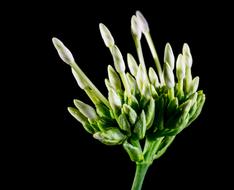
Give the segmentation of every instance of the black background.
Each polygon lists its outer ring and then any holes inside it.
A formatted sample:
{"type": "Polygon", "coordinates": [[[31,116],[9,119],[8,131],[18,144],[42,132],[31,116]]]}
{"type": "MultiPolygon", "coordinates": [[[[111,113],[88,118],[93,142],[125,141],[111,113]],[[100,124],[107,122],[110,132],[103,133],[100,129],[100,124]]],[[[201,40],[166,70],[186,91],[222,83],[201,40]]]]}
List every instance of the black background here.
{"type": "MultiPolygon", "coordinates": [[[[1,71],[6,71],[7,75],[3,75],[3,87],[6,87],[7,99],[1,102],[7,105],[5,112],[7,123],[1,126],[8,131],[4,133],[3,154],[6,159],[3,163],[4,175],[8,185],[33,189],[37,187],[43,188],[80,189],[130,189],[135,170],[134,165],[120,146],[110,147],[102,144],[92,138],[67,112],[66,107],[72,104],[72,99],[77,98],[89,103],[88,99],[76,84],[68,66],[61,61],[51,42],[51,38],[55,36],[62,40],[72,52],[78,64],[100,90],[107,94],[104,84],[104,79],[107,75],[107,64],[113,64],[109,51],[104,45],[99,32],[98,25],[102,21],[111,31],[117,44],[125,57],[128,51],[136,55],[130,31],[130,19],[136,10],[140,10],[149,22],[151,33],[161,60],[166,42],[170,42],[176,55],[181,52],[183,43],[187,42],[190,46],[194,61],[192,74],[200,76],[200,88],[207,94],[207,100],[201,115],[191,126],[179,135],[163,157],[154,163],[149,170],[145,180],[143,189],[168,189],[173,187],[183,189],[223,186],[227,186],[228,178],[226,172],[230,169],[228,152],[231,139],[227,137],[231,126],[227,121],[227,110],[231,96],[229,82],[231,77],[228,73],[229,67],[225,64],[232,61],[227,52],[225,43],[229,41],[227,20],[229,12],[223,6],[212,4],[205,5],[190,2],[173,4],[168,2],[163,4],[135,3],[134,4],[111,2],[97,6],[92,4],[86,6],[67,2],[57,3],[51,5],[39,3],[14,5],[4,14],[3,31],[7,33],[2,37],[2,41],[6,40],[4,58],[8,60],[7,68],[1,71]]],[[[153,64],[147,45],[143,39],[143,47],[148,67],[153,64]]]]}

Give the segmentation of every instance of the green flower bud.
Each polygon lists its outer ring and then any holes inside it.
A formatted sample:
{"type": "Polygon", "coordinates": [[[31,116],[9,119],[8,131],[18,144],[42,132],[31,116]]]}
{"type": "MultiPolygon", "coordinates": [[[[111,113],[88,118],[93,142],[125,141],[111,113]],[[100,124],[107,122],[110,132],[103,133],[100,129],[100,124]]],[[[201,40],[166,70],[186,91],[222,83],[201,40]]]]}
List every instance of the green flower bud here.
{"type": "Polygon", "coordinates": [[[111,86],[116,90],[121,90],[121,81],[118,75],[115,71],[113,67],[110,65],[108,65],[108,75],[111,86]]]}
{"type": "Polygon", "coordinates": [[[101,103],[95,104],[95,105],[97,113],[100,117],[107,118],[109,118],[107,119],[111,118],[110,112],[108,107],[104,104],[100,102],[101,103]]]}
{"type": "Polygon", "coordinates": [[[164,79],[165,83],[168,88],[173,88],[175,84],[173,71],[172,70],[168,63],[164,63],[163,71],[164,79]]]}
{"type": "Polygon", "coordinates": [[[148,23],[143,15],[140,11],[136,11],[136,15],[138,20],[139,25],[143,33],[148,33],[149,32],[149,28],[148,23]]]}
{"type": "Polygon", "coordinates": [[[134,95],[130,95],[128,99],[128,105],[134,109],[134,110],[138,110],[139,108],[139,103],[135,96],[134,95]]]}
{"type": "Polygon", "coordinates": [[[87,104],[86,104],[79,100],[75,99],[74,102],[75,105],[82,114],[86,117],[92,121],[96,120],[98,117],[94,108],[87,104]]]}
{"type": "Polygon", "coordinates": [[[124,73],[125,71],[125,64],[121,53],[119,49],[115,44],[111,49],[113,58],[114,60],[114,64],[115,68],[118,73],[124,73]]]}
{"type": "Polygon", "coordinates": [[[168,63],[173,71],[174,68],[175,62],[175,60],[174,55],[171,47],[169,43],[167,43],[165,47],[164,54],[164,63],[168,63]]]}
{"type": "Polygon", "coordinates": [[[77,82],[78,86],[82,89],[86,88],[87,86],[88,88],[88,83],[87,85],[86,80],[84,80],[82,76],[81,77],[80,73],[77,72],[72,68],[71,67],[72,73],[74,77],[77,82]]]}
{"type": "Polygon", "coordinates": [[[181,54],[179,54],[176,62],[176,75],[178,80],[181,81],[184,79],[185,75],[185,64],[183,60],[183,55],[181,54]]]}
{"type": "Polygon", "coordinates": [[[109,92],[110,90],[110,89],[114,88],[111,86],[113,85],[111,85],[109,80],[107,79],[104,80],[105,84],[105,85],[109,92]]]}
{"type": "Polygon", "coordinates": [[[93,134],[93,137],[98,140],[104,144],[109,145],[117,145],[122,144],[122,143],[126,138],[126,137],[118,128],[114,128],[112,127],[110,128],[105,131],[97,132],[93,134]]]}
{"type": "Polygon", "coordinates": [[[135,77],[136,77],[138,69],[138,66],[136,61],[133,56],[129,53],[127,55],[127,60],[129,69],[131,74],[135,77]]]}
{"type": "Polygon", "coordinates": [[[123,112],[128,116],[129,122],[133,125],[134,125],[137,119],[137,114],[134,109],[132,109],[129,105],[125,104],[123,106],[123,112]]]}
{"type": "Polygon", "coordinates": [[[134,36],[140,40],[142,35],[142,32],[140,27],[139,26],[138,20],[136,16],[134,14],[131,19],[131,31],[133,36],[134,36]]]}
{"type": "Polygon", "coordinates": [[[149,77],[150,81],[154,86],[155,88],[159,87],[160,83],[159,82],[158,77],[155,71],[151,66],[149,69],[149,77]]]}
{"type": "Polygon", "coordinates": [[[147,86],[147,77],[144,71],[144,68],[142,64],[140,64],[137,72],[136,79],[137,84],[139,89],[142,94],[143,94],[144,87],[147,86]]]}
{"type": "Polygon", "coordinates": [[[177,97],[174,97],[169,103],[167,107],[167,114],[169,118],[176,110],[178,106],[178,101],[177,97]]]}
{"type": "Polygon", "coordinates": [[[72,54],[68,48],[57,38],[53,37],[52,40],[53,44],[57,51],[60,57],[63,61],[69,65],[72,65],[70,64],[74,63],[74,59],[72,54]]]}
{"type": "Polygon", "coordinates": [[[117,121],[120,128],[121,129],[124,131],[126,131],[130,136],[131,132],[131,128],[129,123],[125,114],[121,114],[118,118],[117,121]]]}
{"type": "Polygon", "coordinates": [[[148,129],[152,126],[155,116],[155,100],[152,98],[151,98],[146,108],[146,113],[145,111],[146,115],[146,128],[148,129]]]}
{"type": "Polygon", "coordinates": [[[126,141],[123,144],[124,149],[125,149],[128,154],[130,158],[133,162],[138,162],[143,160],[144,158],[142,151],[139,147],[134,146],[126,141]]]}
{"type": "Polygon", "coordinates": [[[121,100],[121,99],[112,88],[109,90],[109,95],[108,99],[109,97],[109,102],[112,109],[115,113],[115,114],[119,115],[118,114],[120,110],[122,105],[121,100]]]}
{"type": "Polygon", "coordinates": [[[109,30],[104,24],[100,23],[99,25],[99,29],[101,33],[102,38],[105,44],[108,48],[110,48],[115,44],[114,39],[111,34],[109,30]]]}
{"type": "Polygon", "coordinates": [[[137,138],[139,139],[143,139],[145,137],[146,129],[146,118],[144,110],[143,109],[136,123],[133,131],[137,138]]]}
{"type": "Polygon", "coordinates": [[[158,94],[154,86],[151,84],[150,87],[151,92],[152,96],[154,99],[158,98],[158,94]]]}
{"type": "Polygon", "coordinates": [[[77,109],[72,107],[68,107],[68,110],[70,114],[82,124],[84,125],[84,124],[88,122],[88,119],[77,109]]]}

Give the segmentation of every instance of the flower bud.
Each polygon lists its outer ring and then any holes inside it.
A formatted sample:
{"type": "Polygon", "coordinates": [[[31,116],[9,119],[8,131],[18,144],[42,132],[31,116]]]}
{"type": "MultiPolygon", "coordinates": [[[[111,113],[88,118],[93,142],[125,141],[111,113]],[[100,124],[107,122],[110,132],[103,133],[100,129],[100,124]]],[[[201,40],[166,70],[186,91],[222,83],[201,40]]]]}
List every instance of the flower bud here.
{"type": "Polygon", "coordinates": [[[199,84],[199,77],[197,77],[199,76],[195,77],[192,81],[190,88],[190,92],[191,94],[196,92],[198,88],[199,84]]]}
{"type": "Polygon", "coordinates": [[[143,15],[140,11],[136,11],[136,15],[138,20],[139,25],[143,33],[148,33],[149,32],[149,28],[148,23],[143,15]]]}
{"type": "Polygon", "coordinates": [[[113,111],[117,114],[121,108],[122,105],[121,100],[121,99],[112,88],[110,88],[109,93],[109,102],[111,107],[113,111]]]}
{"type": "Polygon", "coordinates": [[[144,110],[143,109],[135,125],[134,129],[133,133],[134,132],[138,139],[143,139],[145,137],[146,129],[146,119],[144,110]]]}
{"type": "Polygon", "coordinates": [[[138,67],[137,63],[133,56],[129,53],[127,55],[127,61],[130,72],[133,76],[136,76],[137,75],[138,67]]]}
{"type": "Polygon", "coordinates": [[[119,126],[121,130],[126,131],[130,136],[131,132],[131,128],[129,123],[125,114],[122,114],[118,117],[117,121],[119,126]]]}
{"type": "Polygon", "coordinates": [[[124,73],[125,71],[125,64],[121,53],[119,49],[115,44],[111,49],[112,55],[114,60],[114,64],[115,68],[118,73],[124,73]]]}
{"type": "Polygon", "coordinates": [[[82,124],[84,125],[84,124],[88,122],[88,119],[77,109],[72,107],[68,107],[68,110],[70,114],[82,124]]]}
{"type": "Polygon", "coordinates": [[[105,131],[95,132],[97,133],[93,134],[93,137],[98,140],[104,144],[109,145],[117,145],[122,144],[122,143],[126,138],[126,136],[117,128],[112,127],[110,128],[105,131]]]}
{"type": "Polygon", "coordinates": [[[144,158],[142,151],[140,148],[134,146],[126,141],[125,141],[123,145],[124,148],[129,155],[130,159],[134,162],[138,162],[143,160],[144,158]]]}
{"type": "Polygon", "coordinates": [[[131,19],[131,31],[134,36],[140,40],[142,35],[142,33],[141,29],[139,25],[139,22],[136,16],[134,14],[131,19]]]}
{"type": "Polygon", "coordinates": [[[145,114],[146,112],[146,128],[149,129],[152,125],[154,120],[155,114],[155,100],[152,98],[151,98],[147,106],[146,110],[145,114]]]}
{"type": "Polygon", "coordinates": [[[158,77],[155,71],[151,66],[149,69],[149,77],[150,81],[153,85],[155,88],[159,87],[159,82],[158,77]]]}
{"type": "Polygon", "coordinates": [[[147,77],[144,71],[144,68],[142,64],[140,64],[138,68],[137,74],[136,77],[136,81],[139,89],[142,94],[143,92],[144,86],[148,85],[147,84],[147,77]]]}
{"type": "Polygon", "coordinates": [[[86,117],[92,121],[98,118],[98,117],[94,108],[87,104],[86,104],[79,100],[75,99],[74,102],[75,105],[82,114],[86,117]]]}
{"type": "Polygon", "coordinates": [[[63,61],[69,65],[72,65],[70,64],[74,63],[74,59],[72,54],[68,48],[57,38],[53,37],[52,40],[53,44],[57,51],[60,57],[63,61]]]}
{"type": "Polygon", "coordinates": [[[99,29],[101,33],[102,38],[105,44],[108,48],[110,48],[115,44],[114,39],[111,34],[109,30],[104,24],[100,23],[99,25],[99,29]]]}
{"type": "Polygon", "coordinates": [[[174,69],[175,61],[174,55],[171,47],[169,43],[167,43],[165,47],[164,54],[164,63],[165,63],[167,62],[170,66],[172,70],[174,69]]]}
{"type": "Polygon", "coordinates": [[[190,49],[187,43],[186,42],[183,46],[182,50],[185,62],[186,65],[191,68],[192,64],[192,56],[190,50],[190,49]]]}
{"type": "Polygon", "coordinates": [[[176,75],[178,80],[181,81],[184,79],[185,75],[185,62],[183,60],[183,55],[181,54],[179,54],[177,58],[176,65],[176,75]]]}
{"type": "Polygon", "coordinates": [[[137,119],[137,114],[134,109],[132,109],[129,105],[125,104],[123,106],[123,112],[128,116],[129,122],[133,125],[134,125],[137,119]]]}
{"type": "Polygon", "coordinates": [[[173,88],[175,84],[173,71],[172,70],[168,63],[164,63],[163,74],[165,83],[168,88],[173,88]]]}
{"type": "Polygon", "coordinates": [[[110,65],[108,65],[108,75],[111,86],[116,90],[121,90],[121,81],[118,75],[115,71],[113,67],[110,65]]]}

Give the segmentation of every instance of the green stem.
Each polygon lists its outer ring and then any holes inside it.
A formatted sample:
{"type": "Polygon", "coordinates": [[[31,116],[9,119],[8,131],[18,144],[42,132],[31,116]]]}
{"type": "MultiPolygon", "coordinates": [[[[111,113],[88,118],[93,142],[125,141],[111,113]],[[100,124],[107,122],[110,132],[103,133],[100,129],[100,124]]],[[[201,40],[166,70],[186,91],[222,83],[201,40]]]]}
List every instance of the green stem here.
{"type": "Polygon", "coordinates": [[[149,167],[149,164],[145,164],[145,163],[143,164],[137,164],[136,166],[136,170],[134,179],[133,184],[131,190],[141,190],[145,176],[147,171],[149,167]]]}

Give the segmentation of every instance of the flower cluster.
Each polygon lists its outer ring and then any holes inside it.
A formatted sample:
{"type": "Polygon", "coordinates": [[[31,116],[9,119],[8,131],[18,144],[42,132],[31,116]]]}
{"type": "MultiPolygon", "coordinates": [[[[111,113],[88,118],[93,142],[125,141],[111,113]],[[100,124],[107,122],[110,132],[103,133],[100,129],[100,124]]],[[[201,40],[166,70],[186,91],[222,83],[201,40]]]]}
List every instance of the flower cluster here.
{"type": "Polygon", "coordinates": [[[104,80],[108,91],[108,98],[105,98],[103,95],[87,77],[76,63],[71,53],[63,44],[59,39],[53,37],[53,43],[63,61],[71,66],[72,72],[80,88],[84,90],[93,103],[93,107],[77,99],[74,100],[75,107],[69,107],[68,110],[74,118],[80,122],[86,131],[93,135],[94,138],[108,145],[122,145],[129,155],[132,161],[139,162],[151,162],[161,156],[174,139],[176,135],[191,124],[199,115],[205,101],[205,96],[202,90],[198,91],[199,77],[192,77],[191,68],[193,62],[189,46],[184,44],[181,52],[176,59],[169,43],[166,44],[164,54],[163,67],[161,67],[150,33],[149,27],[147,21],[138,10],[131,20],[131,30],[138,56],[138,61],[129,52],[127,55],[126,64],[121,52],[115,43],[114,39],[109,30],[103,23],[99,25],[101,35],[106,46],[110,51],[113,58],[114,66],[108,65],[108,78],[104,80]],[[141,44],[141,39],[143,35],[147,42],[156,66],[156,71],[151,66],[148,70],[145,65],[141,44]],[[145,140],[145,144],[142,148],[141,140],[145,140]]]}

